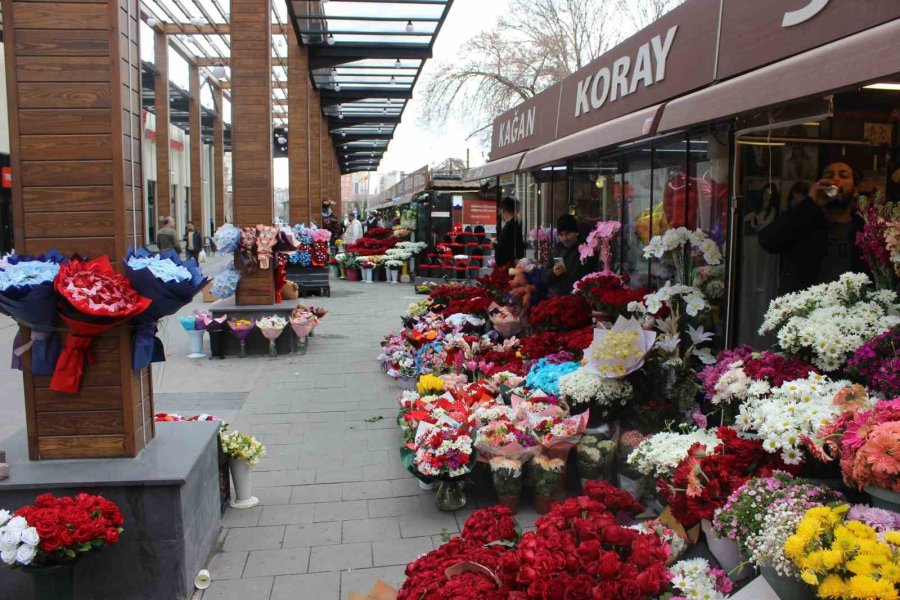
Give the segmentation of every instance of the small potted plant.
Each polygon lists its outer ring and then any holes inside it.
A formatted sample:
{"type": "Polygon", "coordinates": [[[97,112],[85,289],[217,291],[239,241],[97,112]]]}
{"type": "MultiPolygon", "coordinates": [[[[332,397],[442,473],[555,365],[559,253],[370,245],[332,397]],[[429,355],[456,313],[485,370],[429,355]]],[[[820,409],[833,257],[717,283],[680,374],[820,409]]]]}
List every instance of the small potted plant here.
{"type": "Polygon", "coordinates": [[[370,260],[363,260],[359,265],[362,272],[363,282],[368,283],[373,283],[374,280],[373,275],[376,264],[370,260]]]}
{"type": "Polygon", "coordinates": [[[356,254],[349,253],[344,253],[343,264],[347,281],[352,281],[357,282],[361,280],[360,265],[359,259],[356,254]]]}
{"type": "Polygon", "coordinates": [[[251,470],[265,454],[265,448],[254,436],[247,434],[243,434],[238,431],[233,431],[229,433],[220,433],[222,449],[228,458],[235,490],[235,498],[230,504],[233,509],[246,509],[258,505],[259,499],[251,495],[251,470]]]}
{"type": "Polygon", "coordinates": [[[539,454],[530,463],[535,502],[535,509],[538,514],[546,514],[550,509],[550,504],[560,485],[565,462],[559,458],[551,458],[543,454],[539,454]]]}
{"type": "Polygon", "coordinates": [[[5,565],[26,569],[32,577],[35,600],[69,600],[74,598],[74,562],[81,554],[117,543],[123,530],[124,519],[117,505],[103,497],[80,493],[73,497],[57,497],[48,493],[37,496],[35,504],[21,507],[13,514],[0,509],[0,558],[5,565]]]}

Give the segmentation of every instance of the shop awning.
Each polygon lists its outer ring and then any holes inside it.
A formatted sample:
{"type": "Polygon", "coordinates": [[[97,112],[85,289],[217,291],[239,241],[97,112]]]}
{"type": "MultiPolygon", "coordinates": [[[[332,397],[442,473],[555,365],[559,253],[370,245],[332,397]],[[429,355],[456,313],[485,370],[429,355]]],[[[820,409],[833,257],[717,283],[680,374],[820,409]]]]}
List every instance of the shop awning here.
{"type": "Polygon", "coordinates": [[[833,91],[900,73],[900,53],[897,45],[900,38],[900,20],[896,20],[801,54],[669,102],[666,106],[658,127],[659,133],[713,121],[756,109],[833,91]]]}
{"type": "Polygon", "coordinates": [[[546,165],[593,151],[629,141],[655,133],[655,127],[663,105],[658,105],[637,111],[578,132],[526,152],[519,169],[527,170],[546,165]]]}
{"type": "Polygon", "coordinates": [[[481,166],[469,170],[466,174],[465,181],[475,181],[509,173],[516,172],[525,153],[521,152],[489,162],[481,166]]]}

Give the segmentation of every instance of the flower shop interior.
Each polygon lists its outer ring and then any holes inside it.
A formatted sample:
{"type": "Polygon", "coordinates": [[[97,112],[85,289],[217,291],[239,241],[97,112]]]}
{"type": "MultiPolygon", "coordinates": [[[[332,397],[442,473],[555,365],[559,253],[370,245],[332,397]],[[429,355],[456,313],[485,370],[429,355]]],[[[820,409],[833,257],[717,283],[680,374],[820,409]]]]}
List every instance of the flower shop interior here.
{"type": "MultiPolygon", "coordinates": [[[[339,175],[378,168],[453,2],[442,0],[231,0],[227,13],[216,0],[2,0],[8,98],[17,252],[0,257],[0,313],[16,322],[12,367],[21,369],[24,427],[0,446],[0,599],[100,600],[444,600],[898,600],[900,596],[900,51],[900,6],[893,0],[847,3],[819,0],[787,13],[779,0],[687,0],[586,66],[499,117],[493,125],[491,161],[466,172],[424,168],[387,191],[361,223],[343,225],[328,196],[339,193],[339,175]],[[202,202],[160,229],[182,226],[194,209],[219,252],[215,278],[189,255],[152,245],[142,173],[142,75],[163,78],[169,42],[186,52],[233,108],[231,202],[202,202]],[[206,412],[188,418],[157,404],[159,385],[168,404],[177,393],[155,370],[185,379],[221,378],[214,395],[240,397],[227,422],[206,412]],[[291,158],[289,224],[276,220],[272,170],[273,142],[291,158]],[[191,354],[174,357],[165,320],[180,323],[191,354]],[[155,75],[139,60],[141,31],[157,40],[155,75]],[[213,233],[208,213],[234,217],[213,233]],[[505,233],[524,242],[500,254],[505,233]],[[59,130],[36,129],[50,117],[59,130]]],[[[165,177],[168,141],[161,125],[153,151],[156,177],[165,177]]],[[[169,119],[160,104],[153,120],[169,119]]]]}

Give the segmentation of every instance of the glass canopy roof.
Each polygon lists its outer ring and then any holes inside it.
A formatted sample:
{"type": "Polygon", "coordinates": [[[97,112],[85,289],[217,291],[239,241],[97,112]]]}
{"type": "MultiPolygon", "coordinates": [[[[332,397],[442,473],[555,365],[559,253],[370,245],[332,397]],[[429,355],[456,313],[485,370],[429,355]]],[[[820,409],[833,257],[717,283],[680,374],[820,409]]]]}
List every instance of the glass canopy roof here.
{"type": "MultiPolygon", "coordinates": [[[[327,118],[344,173],[376,169],[404,112],[426,60],[432,56],[432,46],[454,0],[272,0],[272,33],[273,126],[287,128],[287,43],[300,43],[309,49],[310,79],[321,94],[323,113],[327,118]]],[[[144,21],[169,33],[170,41],[177,51],[198,58],[227,91],[230,86],[230,37],[229,18],[230,0],[141,0],[144,21]]]]}

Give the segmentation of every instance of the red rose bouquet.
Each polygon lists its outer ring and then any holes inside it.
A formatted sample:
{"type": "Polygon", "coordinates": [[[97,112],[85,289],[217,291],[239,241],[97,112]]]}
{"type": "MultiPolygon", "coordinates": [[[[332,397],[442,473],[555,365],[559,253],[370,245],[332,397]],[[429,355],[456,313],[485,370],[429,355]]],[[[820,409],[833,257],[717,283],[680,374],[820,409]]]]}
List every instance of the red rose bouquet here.
{"type": "Polygon", "coordinates": [[[465,599],[492,600],[505,600],[509,598],[508,591],[500,586],[494,573],[499,567],[501,558],[508,549],[502,545],[483,545],[480,540],[474,541],[467,540],[463,535],[452,539],[435,550],[423,555],[406,567],[406,579],[399,591],[397,600],[461,600],[465,599]]]}
{"type": "Polygon", "coordinates": [[[555,297],[542,301],[531,309],[529,319],[536,332],[566,332],[581,329],[591,325],[591,314],[590,307],[582,295],[568,295],[555,297]]]}
{"type": "Polygon", "coordinates": [[[468,300],[482,297],[486,294],[483,289],[477,286],[457,285],[443,285],[435,287],[429,294],[429,297],[437,303],[446,305],[453,300],[468,300]]]}
{"type": "Polygon", "coordinates": [[[498,268],[494,268],[490,274],[480,277],[477,281],[480,286],[500,304],[504,303],[507,295],[510,290],[510,283],[512,278],[508,269],[498,268]]]}
{"type": "Polygon", "coordinates": [[[656,486],[674,515],[685,527],[689,527],[704,519],[711,520],[716,510],[725,505],[732,492],[741,486],[753,476],[769,477],[776,469],[796,474],[798,470],[783,463],[779,456],[765,451],[760,440],[740,439],[735,430],[729,427],[719,427],[715,434],[722,443],[713,450],[709,450],[701,443],[696,443],[689,449],[688,454],[677,466],[670,482],[660,477],[656,486]]]}
{"type": "Polygon", "coordinates": [[[443,315],[451,315],[459,313],[478,316],[483,318],[487,315],[489,307],[493,304],[493,299],[489,296],[485,295],[480,297],[461,299],[453,299],[448,303],[443,311],[443,315]]]}
{"type": "Polygon", "coordinates": [[[0,510],[0,530],[5,530],[3,537],[10,539],[14,536],[19,545],[15,562],[21,565],[36,566],[49,566],[75,559],[79,554],[117,543],[125,520],[116,504],[102,497],[81,493],[73,497],[56,497],[48,493],[38,496],[34,504],[19,508],[10,519],[8,512],[0,510]]]}
{"type": "Polygon", "coordinates": [[[648,289],[631,290],[627,286],[630,277],[626,274],[620,275],[612,274],[592,273],[575,282],[572,293],[581,294],[590,306],[593,311],[604,313],[609,321],[614,321],[618,315],[625,313],[630,302],[641,302],[647,293],[648,289]]]}
{"type": "Polygon", "coordinates": [[[58,392],[75,393],[79,391],[85,363],[90,357],[89,350],[94,338],[126,320],[143,313],[151,304],[151,300],[140,295],[133,289],[127,277],[114,271],[108,257],[103,256],[90,261],[83,261],[76,258],[61,266],[54,285],[61,298],[58,305],[61,319],[70,329],[51,380],[50,389],[58,392]]]}
{"type": "Polygon", "coordinates": [[[521,535],[521,529],[509,508],[500,505],[482,509],[476,510],[465,522],[461,535],[468,542],[484,545],[499,543],[512,546],[517,543],[521,535]]]}

